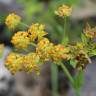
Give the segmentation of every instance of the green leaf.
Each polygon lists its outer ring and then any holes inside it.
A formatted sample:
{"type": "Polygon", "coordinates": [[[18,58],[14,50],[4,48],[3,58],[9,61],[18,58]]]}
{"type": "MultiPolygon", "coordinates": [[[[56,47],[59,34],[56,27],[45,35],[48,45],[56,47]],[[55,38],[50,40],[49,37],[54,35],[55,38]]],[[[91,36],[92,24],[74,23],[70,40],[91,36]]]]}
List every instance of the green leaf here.
{"type": "Polygon", "coordinates": [[[74,68],[76,68],[77,61],[73,59],[74,60],[70,60],[70,65],[74,68]]]}
{"type": "Polygon", "coordinates": [[[96,50],[92,50],[91,52],[91,56],[92,56],[96,55],[96,50]]]}
{"type": "Polygon", "coordinates": [[[87,42],[87,38],[86,37],[82,32],[81,37],[82,41],[86,46],[87,42]]]}
{"type": "Polygon", "coordinates": [[[62,41],[62,44],[65,45],[67,45],[69,41],[69,39],[66,35],[62,41]]]}

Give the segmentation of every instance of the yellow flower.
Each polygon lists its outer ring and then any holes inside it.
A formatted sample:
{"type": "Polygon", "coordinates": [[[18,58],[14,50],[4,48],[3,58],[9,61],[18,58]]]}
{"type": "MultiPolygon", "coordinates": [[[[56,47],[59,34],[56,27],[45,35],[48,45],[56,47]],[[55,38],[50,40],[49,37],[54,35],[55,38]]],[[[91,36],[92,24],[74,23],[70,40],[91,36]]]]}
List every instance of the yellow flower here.
{"type": "Polygon", "coordinates": [[[71,7],[67,5],[64,5],[64,4],[58,8],[56,12],[55,10],[55,14],[61,17],[68,16],[70,16],[72,11],[72,7],[71,7]]]}
{"type": "Polygon", "coordinates": [[[41,40],[40,41],[37,45],[37,46],[39,49],[43,49],[47,47],[49,47],[47,46],[51,43],[50,42],[47,38],[44,38],[41,40]]]}
{"type": "Polygon", "coordinates": [[[16,33],[15,34],[12,38],[11,43],[12,41],[12,45],[13,43],[17,49],[18,48],[26,49],[30,43],[29,36],[28,38],[28,33],[24,31],[20,31],[16,33]]]}
{"type": "Polygon", "coordinates": [[[53,46],[53,44],[46,38],[44,38],[41,40],[40,41],[37,45],[36,52],[40,57],[43,62],[46,61],[48,61],[50,58],[50,51],[52,50],[53,46]]]}
{"type": "Polygon", "coordinates": [[[51,49],[51,53],[50,53],[52,58],[52,62],[53,61],[57,62],[63,59],[65,60],[69,60],[70,59],[70,55],[68,54],[69,50],[69,48],[63,47],[65,46],[58,44],[60,45],[55,45],[53,49],[52,51],[51,49]]]}
{"type": "Polygon", "coordinates": [[[21,19],[19,16],[14,13],[12,13],[8,15],[6,19],[5,23],[8,27],[9,29],[13,29],[20,23],[21,19]]]}
{"type": "Polygon", "coordinates": [[[91,39],[96,38],[96,27],[92,28],[91,27],[87,22],[86,27],[84,30],[84,34],[85,32],[86,37],[91,38],[91,39]]]}
{"type": "Polygon", "coordinates": [[[35,53],[30,53],[24,57],[23,64],[23,71],[24,71],[28,73],[32,73],[30,72],[35,71],[38,76],[40,73],[40,68],[39,67],[40,63],[38,66],[39,60],[39,56],[35,53]]]}
{"type": "Polygon", "coordinates": [[[6,59],[5,66],[9,69],[12,74],[16,74],[15,73],[22,70],[22,68],[23,56],[22,56],[19,54],[11,52],[6,59]]]}
{"type": "Polygon", "coordinates": [[[34,41],[37,37],[39,41],[41,39],[43,39],[41,38],[47,34],[44,30],[45,30],[45,25],[37,23],[36,23],[34,24],[33,24],[29,27],[28,32],[29,36],[31,41],[34,41]]]}

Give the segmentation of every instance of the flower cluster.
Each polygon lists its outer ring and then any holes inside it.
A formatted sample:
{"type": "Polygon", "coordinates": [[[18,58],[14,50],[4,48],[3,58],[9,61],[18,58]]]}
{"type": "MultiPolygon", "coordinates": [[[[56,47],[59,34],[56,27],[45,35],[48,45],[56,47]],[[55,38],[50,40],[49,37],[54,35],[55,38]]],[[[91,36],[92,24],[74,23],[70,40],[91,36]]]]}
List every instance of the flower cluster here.
{"type": "Polygon", "coordinates": [[[72,7],[68,6],[63,4],[63,5],[58,8],[55,12],[55,14],[61,17],[68,16],[70,16],[72,11],[72,7]]]}
{"type": "Polygon", "coordinates": [[[59,44],[57,46],[56,44],[53,48],[53,50],[51,50],[51,53],[52,61],[56,63],[60,61],[61,60],[69,60],[70,58],[69,52],[69,48],[67,47],[62,46],[64,45],[59,44]]]}
{"type": "Polygon", "coordinates": [[[30,53],[26,55],[22,55],[15,52],[11,52],[7,57],[5,65],[10,71],[13,75],[14,74],[19,71],[24,71],[28,73],[32,72],[34,70],[35,71],[38,76],[40,72],[39,70],[40,70],[38,65],[35,65],[39,63],[39,56],[34,53],[30,53]]]}
{"type": "MultiPolygon", "coordinates": [[[[31,71],[35,71],[38,75],[40,72],[40,67],[39,69],[40,64],[42,64],[47,61],[51,61],[50,60],[56,63],[57,62],[58,62],[63,59],[66,60],[67,60],[71,57],[68,55],[69,49],[63,47],[63,45],[52,45],[54,44],[50,42],[47,38],[44,38],[38,42],[36,46],[36,52],[32,53],[34,52],[29,53],[25,55],[21,55],[17,53],[13,53],[13,52],[9,54],[7,58],[6,57],[6,61],[5,63],[6,67],[10,70],[12,74],[14,74],[19,71],[24,71],[28,73],[33,72],[31,71]]],[[[26,43],[27,42],[23,43],[26,44],[26,43]]]]}
{"type": "Polygon", "coordinates": [[[46,61],[50,60],[50,52],[53,48],[53,43],[52,43],[46,38],[44,38],[38,42],[36,50],[37,53],[40,57],[42,61],[46,61]]]}
{"type": "Polygon", "coordinates": [[[10,71],[13,75],[14,74],[18,71],[21,71],[22,69],[23,58],[22,55],[21,55],[17,53],[11,52],[7,57],[5,65],[10,71]]]}
{"type": "MultiPolygon", "coordinates": [[[[89,41],[84,38],[81,39],[84,39],[83,42],[78,42],[74,44],[69,44],[65,46],[61,44],[57,44],[57,45],[52,43],[48,38],[45,38],[45,35],[47,35],[47,33],[45,30],[45,25],[37,23],[33,23],[27,30],[28,31],[19,31],[13,35],[12,39],[11,41],[14,46],[18,49],[24,49],[28,50],[29,47],[33,47],[34,45],[35,50],[31,52],[27,53],[24,54],[24,53],[11,52],[6,59],[5,66],[9,69],[12,74],[14,74],[18,71],[24,71],[28,73],[30,73],[33,71],[37,73],[38,74],[40,74],[40,66],[46,62],[47,61],[51,61],[57,64],[64,60],[65,61],[75,61],[76,64],[72,66],[80,70],[85,68],[88,63],[92,63],[91,62],[90,58],[89,60],[90,52],[92,53],[92,51],[89,52],[89,50],[93,50],[92,48],[96,49],[96,43],[94,48],[93,41],[91,44],[93,47],[90,48],[89,45],[89,41]],[[31,45],[33,46],[28,46],[31,45]]],[[[58,9],[55,13],[61,17],[68,16],[71,14],[72,10],[72,8],[68,6],[64,5],[58,8],[58,9]]],[[[8,27],[13,29],[14,28],[14,22],[18,21],[15,25],[17,25],[20,21],[20,17],[19,17],[13,13],[9,15],[6,20],[6,24],[8,27]]],[[[91,28],[88,24],[84,31],[85,34],[84,35],[85,37],[93,39],[96,37],[95,34],[96,28],[91,28]]],[[[96,54],[95,50],[93,53],[96,54]]]]}
{"type": "MultiPolygon", "coordinates": [[[[22,55],[18,53],[14,52],[10,53],[6,59],[6,60],[5,64],[7,68],[11,71],[12,74],[14,74],[18,71],[24,71],[29,73],[33,71],[35,71],[38,75],[40,72],[39,73],[40,67],[39,69],[41,63],[42,64],[47,61],[51,61],[50,60],[56,63],[57,62],[63,59],[66,60],[67,60],[71,57],[68,54],[69,50],[62,45],[56,45],[51,42],[46,38],[44,36],[48,33],[45,30],[45,25],[37,23],[35,23],[30,26],[29,27],[27,31],[19,31],[13,35],[11,42],[12,42],[12,43],[16,48],[22,50],[20,49],[25,49],[27,50],[30,44],[31,45],[35,47],[35,52],[31,52],[26,54],[22,54],[22,55]]],[[[11,18],[14,18],[14,15],[11,15],[11,18]]],[[[10,25],[6,24],[8,27],[12,27],[10,25]]],[[[11,22],[14,22],[14,19],[12,19],[11,22]]],[[[6,18],[8,19],[10,17],[10,15],[6,18]]]]}
{"type": "Polygon", "coordinates": [[[41,38],[47,34],[47,32],[45,32],[45,25],[37,23],[35,24],[33,24],[29,27],[28,32],[30,39],[30,41],[34,41],[37,37],[39,41],[41,39],[43,39],[41,38]]]}
{"type": "MultiPolygon", "coordinates": [[[[48,33],[46,32],[45,31],[45,25],[37,23],[35,25],[35,23],[31,25],[28,29],[28,31],[18,31],[17,34],[16,32],[12,38],[11,42],[15,47],[20,49],[24,49],[28,48],[29,45],[37,39],[38,39],[39,42],[42,38],[43,40],[43,37],[48,33]]],[[[9,18],[10,14],[9,16],[6,18],[9,18]]],[[[10,21],[13,22],[15,21],[10,21]]],[[[9,28],[9,25],[8,26],[9,28]]]]}
{"type": "Polygon", "coordinates": [[[18,71],[25,71],[29,73],[33,71],[35,71],[38,75],[40,72],[39,73],[40,67],[39,69],[40,64],[42,64],[47,61],[51,61],[50,60],[56,63],[57,62],[58,62],[63,59],[66,60],[68,60],[70,57],[70,55],[68,55],[69,50],[68,48],[63,46],[64,45],[56,45],[51,42],[46,38],[44,36],[48,33],[45,30],[45,25],[37,23],[33,24],[28,28],[28,31],[20,31],[14,34],[16,35],[13,36],[11,41],[14,46],[19,49],[27,49],[32,43],[33,47],[35,44],[35,47],[36,51],[34,52],[28,53],[24,55],[19,54],[15,52],[14,54],[14,52],[10,53],[6,59],[6,60],[5,64],[7,68],[11,71],[11,73],[15,74],[18,71]]]}
{"type": "Polygon", "coordinates": [[[12,41],[12,45],[13,43],[16,48],[20,48],[24,49],[28,48],[28,46],[30,43],[30,39],[28,37],[28,33],[23,31],[20,31],[16,33],[15,34],[12,38],[11,43],[12,41]]]}
{"type": "Polygon", "coordinates": [[[91,39],[92,39],[96,38],[96,27],[92,28],[91,27],[87,22],[86,29],[85,27],[84,32],[86,36],[87,37],[91,39]]]}
{"type": "Polygon", "coordinates": [[[35,71],[38,76],[40,74],[40,70],[39,66],[40,62],[40,57],[35,53],[31,53],[33,52],[30,53],[25,56],[24,55],[23,63],[22,67],[23,65],[23,70],[28,73],[32,73],[30,72],[35,71]]]}
{"type": "Polygon", "coordinates": [[[5,24],[9,27],[7,28],[14,30],[12,29],[16,28],[16,26],[20,23],[21,19],[19,16],[13,13],[12,13],[8,15],[6,19],[5,24]]]}

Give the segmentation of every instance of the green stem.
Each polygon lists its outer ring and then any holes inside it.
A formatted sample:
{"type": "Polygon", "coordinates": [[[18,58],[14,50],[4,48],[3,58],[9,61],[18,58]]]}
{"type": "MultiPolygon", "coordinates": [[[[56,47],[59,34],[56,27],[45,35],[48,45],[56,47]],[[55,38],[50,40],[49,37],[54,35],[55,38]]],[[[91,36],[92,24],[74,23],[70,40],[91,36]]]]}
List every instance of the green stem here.
{"type": "Polygon", "coordinates": [[[68,42],[67,29],[67,17],[64,17],[64,27],[63,38],[61,44],[62,44],[66,45],[68,42]]]}
{"type": "Polygon", "coordinates": [[[51,77],[52,89],[52,96],[58,96],[58,66],[55,65],[57,64],[51,64],[51,77]]]}
{"type": "Polygon", "coordinates": [[[75,91],[76,95],[76,96],[80,96],[81,86],[82,86],[84,82],[82,81],[84,81],[84,77],[83,70],[82,70],[78,71],[78,72],[76,76],[75,83],[73,84],[75,84],[74,89],[76,92],[75,91]]]}
{"type": "Polygon", "coordinates": [[[82,96],[80,94],[80,90],[79,90],[75,88],[74,87],[75,92],[75,96],[82,96]]]}
{"type": "Polygon", "coordinates": [[[64,21],[64,38],[66,35],[66,33],[67,29],[66,31],[67,27],[67,21],[65,16],[64,21]]]}
{"type": "Polygon", "coordinates": [[[73,88],[74,88],[75,94],[75,96],[81,96],[80,93],[80,86],[75,87],[75,82],[76,82],[74,78],[73,78],[68,70],[65,65],[61,62],[60,65],[63,70],[67,76],[71,83],[73,88]]]}
{"type": "Polygon", "coordinates": [[[74,80],[70,73],[64,64],[62,62],[60,63],[61,67],[67,76],[73,86],[74,83],[74,80]]]}

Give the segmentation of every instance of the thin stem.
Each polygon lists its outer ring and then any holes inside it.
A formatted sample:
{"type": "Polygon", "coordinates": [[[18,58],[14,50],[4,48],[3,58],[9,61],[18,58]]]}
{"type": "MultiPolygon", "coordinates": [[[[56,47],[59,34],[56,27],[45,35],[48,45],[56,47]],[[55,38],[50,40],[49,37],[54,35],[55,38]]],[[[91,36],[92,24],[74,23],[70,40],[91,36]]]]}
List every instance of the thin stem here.
{"type": "Polygon", "coordinates": [[[67,27],[66,29],[67,23],[66,16],[64,19],[64,37],[66,36],[66,32],[67,30],[66,31],[67,27]]]}
{"type": "Polygon", "coordinates": [[[52,88],[52,96],[58,96],[58,66],[54,65],[56,64],[51,64],[51,76],[52,88]]]}
{"type": "Polygon", "coordinates": [[[64,27],[63,38],[61,43],[66,45],[68,40],[68,37],[66,31],[67,33],[67,17],[64,17],[64,27]]]}
{"type": "Polygon", "coordinates": [[[61,67],[65,73],[72,84],[73,85],[74,84],[74,80],[70,73],[64,64],[62,62],[60,63],[61,67]]]}

